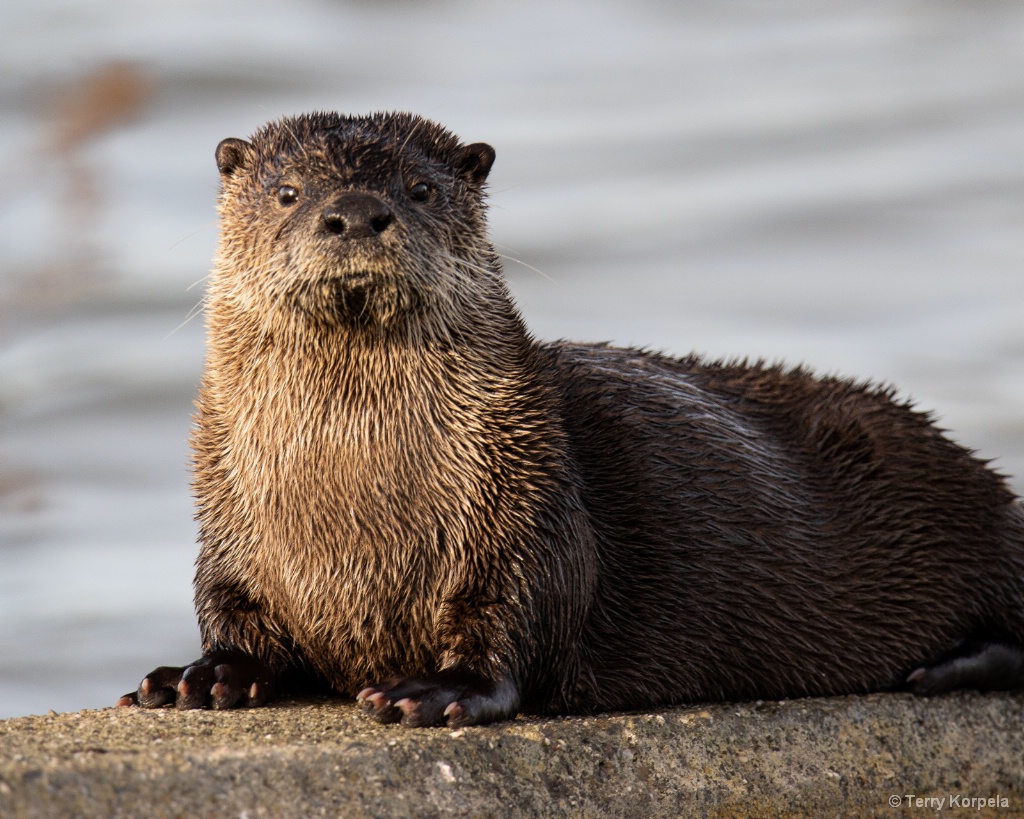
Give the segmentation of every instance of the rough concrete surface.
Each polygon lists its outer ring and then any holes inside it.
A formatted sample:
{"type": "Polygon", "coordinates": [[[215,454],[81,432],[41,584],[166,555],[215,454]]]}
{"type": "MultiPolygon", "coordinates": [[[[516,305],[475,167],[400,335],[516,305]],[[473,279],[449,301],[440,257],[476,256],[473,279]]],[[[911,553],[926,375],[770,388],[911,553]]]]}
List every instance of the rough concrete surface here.
{"type": "Polygon", "coordinates": [[[679,708],[655,712],[558,719],[529,719],[453,731],[376,725],[348,703],[290,702],[269,708],[228,712],[115,709],[12,719],[0,722],[0,817],[303,817],[568,816],[589,817],[932,816],[941,798],[941,816],[1024,816],[1024,695],[961,693],[929,700],[900,694],[679,708]]]}

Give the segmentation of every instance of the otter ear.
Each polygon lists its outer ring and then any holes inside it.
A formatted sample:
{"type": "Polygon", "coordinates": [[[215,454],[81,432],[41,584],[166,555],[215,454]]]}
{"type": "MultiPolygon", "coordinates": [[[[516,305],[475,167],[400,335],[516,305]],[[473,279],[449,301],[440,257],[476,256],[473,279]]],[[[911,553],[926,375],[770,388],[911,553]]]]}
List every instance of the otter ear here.
{"type": "Polygon", "coordinates": [[[474,143],[460,148],[455,163],[457,171],[474,183],[479,184],[485,181],[495,159],[495,151],[490,145],[483,143],[474,143]]]}
{"type": "Polygon", "coordinates": [[[242,166],[254,153],[254,148],[252,144],[244,140],[236,138],[229,138],[221,141],[218,145],[215,153],[217,165],[222,177],[226,178],[232,176],[238,168],[242,166]]]}

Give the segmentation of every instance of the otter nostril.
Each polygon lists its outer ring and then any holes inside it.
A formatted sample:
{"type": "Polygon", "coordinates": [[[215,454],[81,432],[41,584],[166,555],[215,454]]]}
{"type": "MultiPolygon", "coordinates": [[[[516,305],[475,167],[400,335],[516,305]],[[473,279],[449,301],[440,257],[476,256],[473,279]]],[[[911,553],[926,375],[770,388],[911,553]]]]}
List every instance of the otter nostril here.
{"type": "Polygon", "coordinates": [[[345,219],[340,209],[333,205],[325,208],[322,215],[324,223],[333,231],[339,233],[344,232],[345,226],[345,219]]]}
{"type": "Polygon", "coordinates": [[[393,215],[390,209],[383,201],[369,194],[351,192],[342,195],[322,210],[323,225],[331,232],[349,238],[372,238],[384,232],[393,221],[393,215]]]}

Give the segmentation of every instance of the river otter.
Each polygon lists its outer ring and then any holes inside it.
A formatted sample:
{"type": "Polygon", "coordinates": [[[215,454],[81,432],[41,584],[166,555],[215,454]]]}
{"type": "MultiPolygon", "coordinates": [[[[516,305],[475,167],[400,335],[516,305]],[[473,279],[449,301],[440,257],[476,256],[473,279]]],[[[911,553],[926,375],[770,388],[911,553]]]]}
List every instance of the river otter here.
{"type": "Polygon", "coordinates": [[[204,654],[189,666],[157,669],[120,702],[185,707],[258,705],[295,686],[319,684],[359,699],[380,721],[461,726],[508,718],[520,711],[563,714],[702,701],[846,694],[901,688],[932,694],[956,687],[1011,688],[1024,685],[1024,512],[1001,478],[888,390],[775,366],[715,363],[600,345],[536,342],[510,299],[485,228],[484,187],[495,153],[415,116],[314,114],[268,124],[249,141],[228,138],[217,147],[222,237],[207,302],[208,350],[193,441],[201,547],[194,586],[204,654]]]}

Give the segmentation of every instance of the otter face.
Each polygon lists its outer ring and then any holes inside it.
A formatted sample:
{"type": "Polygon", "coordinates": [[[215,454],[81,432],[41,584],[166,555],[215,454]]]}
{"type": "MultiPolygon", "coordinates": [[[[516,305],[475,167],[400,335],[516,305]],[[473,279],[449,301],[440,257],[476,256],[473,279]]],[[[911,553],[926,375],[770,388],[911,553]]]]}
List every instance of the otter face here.
{"type": "Polygon", "coordinates": [[[358,119],[320,113],[269,124],[248,141],[227,138],[217,146],[216,156],[222,182],[220,207],[223,225],[216,287],[234,294],[237,303],[264,312],[269,309],[295,312],[316,323],[387,325],[411,314],[431,314],[481,288],[481,283],[498,277],[498,265],[486,237],[483,186],[494,159],[494,149],[482,143],[462,146],[456,137],[434,123],[406,114],[383,114],[358,119]]]}

